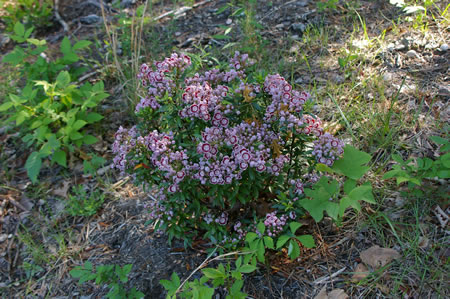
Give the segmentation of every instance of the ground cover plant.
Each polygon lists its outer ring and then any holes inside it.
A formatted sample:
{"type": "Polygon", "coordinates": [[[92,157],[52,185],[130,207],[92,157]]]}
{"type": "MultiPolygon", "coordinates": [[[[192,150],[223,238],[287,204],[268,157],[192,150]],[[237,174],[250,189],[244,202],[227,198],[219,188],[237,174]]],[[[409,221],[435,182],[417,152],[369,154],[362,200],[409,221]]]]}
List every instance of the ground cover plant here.
{"type": "Polygon", "coordinates": [[[450,213],[448,206],[448,69],[448,3],[430,0],[380,1],[351,0],[293,1],[272,0],[162,1],[50,1],[47,12],[34,10],[48,1],[19,1],[25,9],[10,12],[0,6],[0,50],[2,54],[0,80],[0,264],[0,293],[2,297],[47,297],[248,298],[449,298],[448,229],[450,213]],[[111,95],[85,110],[104,117],[73,131],[96,137],[91,145],[70,138],[71,130],[86,121],[80,107],[90,98],[88,88],[102,82],[102,93],[111,95]],[[65,122],[69,110],[80,108],[72,122],[65,122]],[[321,157],[324,149],[334,149],[334,156],[321,157]],[[29,129],[36,120],[43,122],[38,128],[29,129]],[[61,88],[69,77],[68,88],[61,88]],[[33,140],[22,139],[30,133],[33,140]]]}

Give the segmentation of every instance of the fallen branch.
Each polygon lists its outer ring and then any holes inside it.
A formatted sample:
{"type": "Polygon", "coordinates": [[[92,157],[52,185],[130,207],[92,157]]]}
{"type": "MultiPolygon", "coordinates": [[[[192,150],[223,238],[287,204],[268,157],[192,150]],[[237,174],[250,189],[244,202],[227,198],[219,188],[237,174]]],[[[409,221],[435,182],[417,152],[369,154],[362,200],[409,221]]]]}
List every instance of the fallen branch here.
{"type": "Polygon", "coordinates": [[[67,23],[62,19],[59,13],[59,0],[54,0],[54,14],[56,19],[62,26],[65,32],[67,32],[69,31],[69,27],[67,23]]]}

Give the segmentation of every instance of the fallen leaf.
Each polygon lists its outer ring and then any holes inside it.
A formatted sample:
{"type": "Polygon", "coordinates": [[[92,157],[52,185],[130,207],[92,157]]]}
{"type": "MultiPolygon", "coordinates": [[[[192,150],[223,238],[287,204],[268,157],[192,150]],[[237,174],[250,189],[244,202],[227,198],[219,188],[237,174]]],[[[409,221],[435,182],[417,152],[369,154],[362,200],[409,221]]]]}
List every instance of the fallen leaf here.
{"type": "Polygon", "coordinates": [[[314,298],[315,299],[328,299],[328,297],[326,291],[326,286],[324,286],[321,290],[314,298]]]}
{"type": "Polygon", "coordinates": [[[67,198],[67,195],[70,185],[71,182],[69,181],[64,181],[62,187],[53,190],[52,193],[53,194],[57,196],[64,197],[62,198],[67,198]]]}
{"type": "Polygon", "coordinates": [[[376,245],[368,249],[361,252],[360,256],[362,261],[366,264],[376,269],[377,269],[386,265],[393,260],[399,258],[400,254],[396,250],[388,248],[382,248],[376,245]]]}
{"type": "Polygon", "coordinates": [[[429,243],[429,239],[426,237],[419,237],[419,242],[418,244],[419,248],[424,249],[428,247],[429,243]]]}
{"type": "Polygon", "coordinates": [[[377,283],[376,286],[379,290],[385,294],[390,294],[390,290],[389,287],[388,287],[385,285],[377,283]]]}
{"type": "Polygon", "coordinates": [[[350,297],[343,291],[345,290],[339,289],[333,289],[328,295],[328,299],[345,299],[350,297]]]}
{"type": "Polygon", "coordinates": [[[369,271],[367,267],[364,264],[360,263],[355,267],[354,273],[351,279],[354,282],[358,282],[362,280],[368,276],[369,275],[369,271]]]}

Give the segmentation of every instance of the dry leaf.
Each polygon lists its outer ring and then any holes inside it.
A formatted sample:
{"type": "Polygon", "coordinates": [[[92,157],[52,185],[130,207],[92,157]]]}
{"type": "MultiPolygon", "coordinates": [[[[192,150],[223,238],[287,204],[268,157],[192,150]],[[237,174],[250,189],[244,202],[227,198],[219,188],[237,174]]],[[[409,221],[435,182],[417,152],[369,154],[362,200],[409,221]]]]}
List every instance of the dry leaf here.
{"type": "Polygon", "coordinates": [[[376,245],[368,249],[361,252],[360,256],[362,261],[366,264],[376,269],[377,269],[386,265],[393,260],[399,258],[400,254],[396,250],[388,248],[382,248],[376,245]]]}
{"type": "Polygon", "coordinates": [[[326,291],[326,286],[324,286],[321,290],[314,298],[315,299],[328,299],[328,297],[326,291]]]}
{"type": "Polygon", "coordinates": [[[52,192],[52,194],[62,197],[67,198],[67,193],[69,189],[70,185],[70,181],[65,181],[64,180],[63,185],[61,188],[55,189],[52,192]]]}
{"type": "Polygon", "coordinates": [[[367,267],[364,264],[360,263],[356,266],[356,267],[353,275],[351,279],[353,282],[357,282],[360,281],[365,278],[369,275],[369,271],[367,267]]]}
{"type": "Polygon", "coordinates": [[[333,289],[328,295],[328,299],[345,299],[350,297],[343,291],[345,290],[339,289],[333,289]]]}
{"type": "Polygon", "coordinates": [[[424,249],[428,247],[429,243],[429,239],[426,237],[419,237],[419,242],[418,244],[419,248],[424,249]]]}

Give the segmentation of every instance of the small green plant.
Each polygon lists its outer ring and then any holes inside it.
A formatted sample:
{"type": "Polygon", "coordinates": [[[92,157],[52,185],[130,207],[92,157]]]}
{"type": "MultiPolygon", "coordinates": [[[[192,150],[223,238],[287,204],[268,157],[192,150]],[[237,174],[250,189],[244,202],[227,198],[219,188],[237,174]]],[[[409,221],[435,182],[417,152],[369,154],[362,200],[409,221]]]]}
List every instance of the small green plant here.
{"type": "Polygon", "coordinates": [[[433,136],[429,138],[436,143],[441,145],[440,150],[443,154],[441,155],[435,160],[426,157],[422,158],[411,158],[404,161],[401,156],[396,154],[392,155],[393,160],[398,163],[394,165],[391,170],[384,174],[383,179],[388,179],[395,178],[398,186],[403,183],[407,183],[409,189],[414,191],[414,194],[421,195],[422,191],[415,187],[422,186],[423,180],[433,178],[446,179],[450,178],[450,142],[448,139],[437,136],[433,136]]]}
{"type": "Polygon", "coordinates": [[[62,57],[54,62],[49,62],[40,55],[47,49],[46,42],[29,38],[33,28],[26,30],[22,24],[17,23],[15,27],[15,36],[11,36],[18,42],[27,42],[27,48],[16,47],[11,53],[5,56],[4,61],[23,69],[23,76],[28,79],[20,95],[9,94],[9,99],[0,106],[0,112],[7,112],[11,116],[4,122],[8,123],[13,122],[21,130],[26,147],[37,148],[29,156],[26,162],[25,167],[32,182],[36,183],[42,164],[42,160],[48,158],[52,162],[67,168],[67,155],[84,144],[88,145],[98,142],[96,138],[85,131],[85,126],[99,121],[104,117],[92,110],[104,99],[108,96],[101,81],[93,85],[88,82],[80,86],[74,82],[85,69],[81,68],[69,68],[69,70],[63,70],[80,59],[76,52],[90,45],[90,41],[78,41],[73,47],[67,37],[62,41],[61,46],[62,57]]]}
{"type": "Polygon", "coordinates": [[[340,182],[334,178],[323,175],[317,183],[310,188],[306,188],[304,191],[307,198],[300,200],[300,204],[304,209],[308,211],[315,221],[318,222],[322,220],[325,211],[335,221],[339,224],[347,208],[351,207],[359,212],[361,210],[360,201],[365,201],[372,204],[376,204],[373,196],[371,182],[360,182],[360,180],[370,167],[366,165],[371,159],[370,155],[348,145],[344,147],[344,154],[342,158],[338,160],[330,167],[320,163],[316,168],[320,171],[331,174],[344,176],[345,178],[340,182]]]}
{"type": "Polygon", "coordinates": [[[51,18],[53,11],[53,0],[26,0],[6,1],[0,0],[0,7],[3,7],[6,13],[6,14],[2,16],[2,20],[6,25],[6,31],[12,31],[14,26],[18,22],[23,22],[28,25],[32,25],[39,28],[48,27],[51,25],[51,18]]]}
{"type": "Polygon", "coordinates": [[[199,279],[188,282],[182,284],[178,275],[174,272],[171,277],[171,280],[161,280],[160,282],[167,291],[167,299],[175,299],[179,291],[182,298],[199,298],[206,299],[213,298],[215,287],[224,286],[228,293],[225,299],[243,299],[247,298],[247,295],[241,291],[243,286],[243,274],[251,273],[257,269],[255,265],[250,262],[253,255],[248,254],[244,258],[240,257],[236,260],[234,268],[232,268],[231,263],[227,263],[225,266],[221,263],[217,268],[206,268],[202,269],[203,276],[199,279]]]}
{"type": "Polygon", "coordinates": [[[335,10],[337,9],[337,5],[339,2],[339,0],[327,0],[323,1],[316,1],[316,5],[318,9],[319,12],[322,12],[328,10],[335,10]]]}
{"type": "Polygon", "coordinates": [[[95,176],[98,169],[105,164],[106,160],[103,158],[94,154],[91,154],[88,159],[84,160],[83,164],[83,168],[84,174],[88,174],[92,176],[95,176]]]}
{"type": "Polygon", "coordinates": [[[112,299],[123,299],[121,298],[136,299],[142,298],[145,296],[142,292],[138,291],[134,287],[128,291],[126,290],[124,285],[128,280],[128,276],[132,269],[132,265],[128,264],[122,267],[118,265],[99,265],[95,270],[91,262],[87,261],[83,266],[78,266],[70,271],[71,276],[79,279],[79,283],[82,284],[88,281],[94,280],[95,284],[100,286],[107,284],[110,289],[106,297],[112,299]]]}
{"type": "Polygon", "coordinates": [[[74,216],[91,216],[97,213],[97,211],[103,203],[105,198],[104,194],[97,190],[92,192],[89,195],[82,185],[77,185],[72,188],[73,195],[69,195],[69,199],[66,204],[66,210],[69,215],[74,216]]]}

